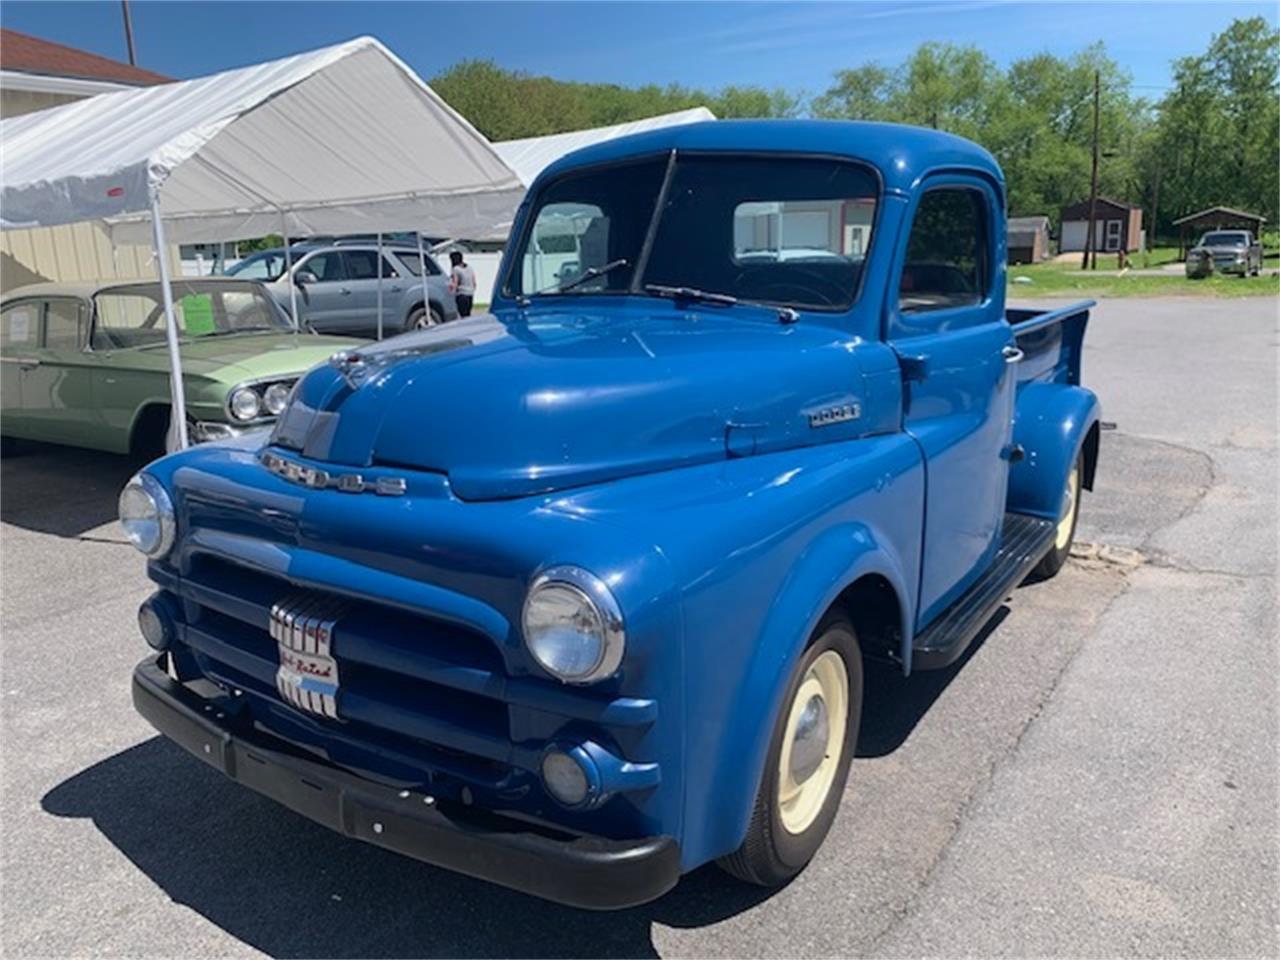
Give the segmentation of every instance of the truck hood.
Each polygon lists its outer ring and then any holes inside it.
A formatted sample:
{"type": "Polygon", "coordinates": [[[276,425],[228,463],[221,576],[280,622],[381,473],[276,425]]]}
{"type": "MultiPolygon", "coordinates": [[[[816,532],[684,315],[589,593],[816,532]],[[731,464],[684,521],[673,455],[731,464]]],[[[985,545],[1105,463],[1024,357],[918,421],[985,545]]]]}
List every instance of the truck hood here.
{"type": "Polygon", "coordinates": [[[664,304],[598,314],[562,309],[460,320],[358,349],[347,364],[329,363],[306,375],[274,431],[272,443],[314,460],[350,466],[385,466],[445,473],[455,494],[464,499],[492,499],[546,492],[607,479],[858,435],[863,385],[852,337],[828,326],[778,323],[765,310],[747,318],[715,308],[695,313],[664,304]]]}

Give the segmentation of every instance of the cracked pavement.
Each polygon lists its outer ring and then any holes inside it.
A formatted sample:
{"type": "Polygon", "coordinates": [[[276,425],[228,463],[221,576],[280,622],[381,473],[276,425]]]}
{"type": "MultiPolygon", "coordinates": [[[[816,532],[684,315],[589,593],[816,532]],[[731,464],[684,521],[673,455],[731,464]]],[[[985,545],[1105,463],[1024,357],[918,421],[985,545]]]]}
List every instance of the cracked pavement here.
{"type": "Polygon", "coordinates": [[[155,736],[128,704],[127,675],[144,650],[133,617],[148,589],[140,562],[112,524],[116,492],[133,467],[120,459],[47,447],[3,464],[0,539],[4,641],[0,653],[1,809],[0,946],[10,956],[424,956],[1277,956],[1277,938],[1277,305],[1275,299],[1172,299],[1103,301],[1086,337],[1084,378],[1118,429],[1104,434],[1098,488],[1083,501],[1077,555],[1057,579],[1021,588],[959,665],[906,680],[879,666],[868,671],[864,728],[840,817],[813,865],[787,888],[771,893],[737,885],[712,867],[695,872],[656,904],[607,916],[575,912],[425,866],[336,836],[233,785],[155,736]]]}

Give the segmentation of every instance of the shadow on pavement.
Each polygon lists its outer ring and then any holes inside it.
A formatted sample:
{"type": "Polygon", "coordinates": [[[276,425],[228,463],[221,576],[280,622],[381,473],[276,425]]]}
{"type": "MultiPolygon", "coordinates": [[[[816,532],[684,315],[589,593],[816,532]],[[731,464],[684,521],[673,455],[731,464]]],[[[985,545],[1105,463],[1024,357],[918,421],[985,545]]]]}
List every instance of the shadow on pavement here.
{"type": "Polygon", "coordinates": [[[146,462],[140,458],[67,447],[22,441],[16,453],[0,461],[0,521],[20,528],[67,538],[75,538],[116,519],[118,496],[125,483],[146,462]]]}
{"type": "Polygon", "coordinates": [[[898,749],[953,680],[1009,614],[1008,606],[1001,606],[995,612],[959,659],[948,668],[932,671],[917,671],[905,678],[899,666],[882,661],[865,661],[863,717],[855,757],[873,758],[887,755],[898,749]]]}
{"type": "Polygon", "coordinates": [[[650,933],[653,922],[679,927],[698,927],[722,920],[762,902],[771,892],[736,882],[713,866],[689,874],[673,891],[652,904],[620,912],[594,913],[563,907],[433,867],[340,836],[232,782],[158,736],[115,755],[69,778],[42,797],[42,807],[54,816],[91,819],[104,836],[175,901],[190,907],[237,939],[276,957],[450,956],[657,956],[650,933]]]}

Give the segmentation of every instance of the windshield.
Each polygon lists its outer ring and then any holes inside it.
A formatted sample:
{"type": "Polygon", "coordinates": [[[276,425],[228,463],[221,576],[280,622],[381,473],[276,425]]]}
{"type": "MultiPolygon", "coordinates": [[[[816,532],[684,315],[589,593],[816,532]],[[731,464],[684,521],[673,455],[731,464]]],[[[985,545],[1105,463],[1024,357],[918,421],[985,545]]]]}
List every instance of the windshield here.
{"type": "MultiPolygon", "coordinates": [[[[226,275],[248,280],[253,279],[267,281],[274,281],[283,275],[286,267],[286,258],[283,250],[276,250],[257,253],[247,257],[225,271],[226,275]]],[[[295,263],[302,254],[295,251],[293,258],[295,263]]]]}
{"type": "MultiPolygon", "coordinates": [[[[272,298],[256,283],[189,280],[173,282],[174,305],[180,336],[188,339],[290,330],[291,326],[272,298]]],[[[165,343],[167,325],[160,285],[148,283],[108,288],[94,296],[95,316],[91,345],[97,349],[116,349],[165,343]]]]}
{"type": "Polygon", "coordinates": [[[647,288],[673,288],[800,308],[843,309],[853,301],[871,238],[878,191],[875,176],[862,165],[834,159],[697,155],[677,157],[664,193],[667,156],[571,173],[552,182],[539,192],[505,289],[512,296],[569,296],[585,294],[640,292],[647,288]],[[664,194],[662,208],[655,212],[659,194],[664,194]]]}
{"type": "Polygon", "coordinates": [[[1220,232],[1205,233],[1200,242],[1200,246],[1233,246],[1248,244],[1248,235],[1240,232],[1220,232]]]}

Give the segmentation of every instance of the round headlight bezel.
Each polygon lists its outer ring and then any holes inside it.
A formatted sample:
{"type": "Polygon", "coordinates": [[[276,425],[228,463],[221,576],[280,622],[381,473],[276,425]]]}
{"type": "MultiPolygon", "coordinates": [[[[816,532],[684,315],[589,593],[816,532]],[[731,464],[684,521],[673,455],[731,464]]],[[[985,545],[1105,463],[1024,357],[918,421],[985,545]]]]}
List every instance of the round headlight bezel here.
{"type": "Polygon", "coordinates": [[[586,685],[598,682],[614,675],[621,665],[625,651],[625,626],[621,610],[612,592],[600,578],[580,567],[561,565],[544,570],[531,582],[522,608],[521,625],[525,648],[538,667],[562,683],[574,685],[586,685]],[[557,668],[540,647],[537,629],[530,624],[530,615],[543,592],[552,589],[565,592],[587,607],[599,624],[599,649],[591,659],[592,664],[587,670],[571,673],[557,668]]]}
{"type": "Polygon", "coordinates": [[[240,386],[231,391],[227,399],[227,410],[230,417],[233,421],[243,423],[252,421],[262,416],[264,411],[263,398],[253,386],[240,386]],[[245,415],[237,411],[237,398],[247,397],[252,400],[252,412],[245,415]]]}
{"type": "Polygon", "coordinates": [[[166,555],[173,546],[176,530],[176,517],[171,498],[163,485],[154,476],[142,471],[129,480],[121,492],[118,503],[119,520],[127,538],[135,548],[149,558],[158,559],[166,555]],[[151,506],[133,516],[126,516],[127,511],[134,511],[134,498],[142,498],[142,502],[151,506]],[[154,529],[147,526],[153,524],[154,529]]]}
{"type": "Polygon", "coordinates": [[[263,391],[261,406],[266,415],[277,417],[281,415],[287,407],[292,393],[293,384],[287,381],[279,381],[267,385],[263,391]],[[279,398],[277,407],[273,407],[273,396],[279,398]]]}

